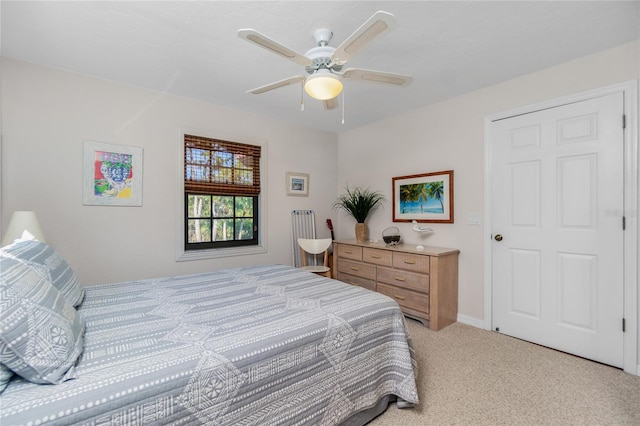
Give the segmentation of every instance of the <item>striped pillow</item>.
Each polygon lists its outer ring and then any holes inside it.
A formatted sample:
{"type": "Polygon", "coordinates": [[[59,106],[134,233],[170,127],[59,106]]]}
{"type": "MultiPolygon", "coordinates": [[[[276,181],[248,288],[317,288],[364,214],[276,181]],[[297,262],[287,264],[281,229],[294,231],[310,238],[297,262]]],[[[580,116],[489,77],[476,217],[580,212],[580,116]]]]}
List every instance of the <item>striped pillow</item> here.
{"type": "Polygon", "coordinates": [[[4,254],[8,256],[17,258],[32,266],[37,263],[48,269],[53,285],[57,288],[72,306],[78,306],[82,301],[84,297],[85,291],[84,287],[80,284],[76,274],[70,267],[66,261],[49,245],[40,241],[34,240],[16,240],[15,242],[0,249],[0,254],[4,254]]]}
{"type": "Polygon", "coordinates": [[[0,395],[2,392],[6,387],[11,379],[13,375],[13,372],[7,367],[2,364],[0,364],[0,395]]]}
{"type": "Polygon", "coordinates": [[[42,274],[18,259],[0,254],[0,340],[0,363],[32,383],[56,384],[75,377],[74,366],[83,349],[84,320],[55,287],[42,274]]]}

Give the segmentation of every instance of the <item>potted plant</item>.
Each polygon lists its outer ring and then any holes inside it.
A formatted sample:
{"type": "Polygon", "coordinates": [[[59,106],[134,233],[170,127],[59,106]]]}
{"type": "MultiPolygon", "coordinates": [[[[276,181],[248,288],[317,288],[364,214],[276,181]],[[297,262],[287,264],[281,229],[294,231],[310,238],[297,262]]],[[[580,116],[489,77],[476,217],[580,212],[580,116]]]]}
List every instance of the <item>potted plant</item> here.
{"type": "Polygon", "coordinates": [[[343,210],[349,215],[353,217],[357,222],[355,228],[356,240],[359,242],[367,242],[367,226],[365,222],[370,212],[385,200],[384,195],[377,191],[372,191],[369,189],[363,189],[356,186],[350,189],[347,185],[346,193],[339,196],[333,206],[334,208],[343,210]]]}

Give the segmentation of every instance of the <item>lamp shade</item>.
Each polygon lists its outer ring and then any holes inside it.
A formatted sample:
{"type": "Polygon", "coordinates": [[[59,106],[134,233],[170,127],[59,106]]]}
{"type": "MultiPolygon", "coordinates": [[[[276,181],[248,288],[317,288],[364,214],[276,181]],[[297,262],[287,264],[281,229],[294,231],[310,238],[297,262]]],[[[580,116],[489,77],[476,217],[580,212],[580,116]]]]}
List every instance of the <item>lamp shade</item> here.
{"type": "Polygon", "coordinates": [[[306,79],[305,90],[309,96],[319,100],[327,100],[332,99],[339,95],[343,89],[343,85],[339,77],[328,70],[320,69],[306,79]]]}
{"type": "Polygon", "coordinates": [[[42,231],[39,225],[35,212],[31,211],[15,211],[12,216],[8,227],[2,241],[2,246],[10,244],[16,239],[35,240],[46,242],[42,231]]]}

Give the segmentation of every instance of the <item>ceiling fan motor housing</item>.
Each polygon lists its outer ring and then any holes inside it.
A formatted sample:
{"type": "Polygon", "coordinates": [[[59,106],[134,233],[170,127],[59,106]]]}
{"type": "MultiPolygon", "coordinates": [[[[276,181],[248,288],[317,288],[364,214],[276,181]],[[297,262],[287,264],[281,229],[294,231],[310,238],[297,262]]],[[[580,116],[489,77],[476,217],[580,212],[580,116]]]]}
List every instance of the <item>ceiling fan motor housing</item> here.
{"type": "Polygon", "coordinates": [[[312,74],[320,69],[327,69],[331,71],[339,71],[342,69],[342,65],[332,63],[331,57],[336,48],[326,45],[322,46],[318,46],[311,49],[305,53],[306,57],[312,60],[312,64],[304,67],[308,74],[312,74]]]}

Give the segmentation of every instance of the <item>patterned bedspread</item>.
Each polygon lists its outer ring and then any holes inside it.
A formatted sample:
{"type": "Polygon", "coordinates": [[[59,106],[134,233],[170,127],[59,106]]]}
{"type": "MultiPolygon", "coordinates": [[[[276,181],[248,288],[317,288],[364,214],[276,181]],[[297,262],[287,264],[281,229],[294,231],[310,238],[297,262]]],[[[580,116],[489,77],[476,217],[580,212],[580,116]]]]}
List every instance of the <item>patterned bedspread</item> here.
{"type": "Polygon", "coordinates": [[[340,424],[355,413],[373,406],[384,395],[395,395],[410,403],[418,403],[415,379],[415,361],[401,311],[395,302],[383,295],[282,265],[269,265],[240,268],[201,274],[87,287],[85,300],[78,310],[86,321],[85,346],[76,369],[79,378],[56,385],[37,385],[15,378],[0,397],[0,425],[72,424],[109,425],[164,424],[253,425],[340,424]]]}

